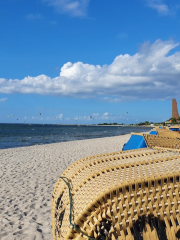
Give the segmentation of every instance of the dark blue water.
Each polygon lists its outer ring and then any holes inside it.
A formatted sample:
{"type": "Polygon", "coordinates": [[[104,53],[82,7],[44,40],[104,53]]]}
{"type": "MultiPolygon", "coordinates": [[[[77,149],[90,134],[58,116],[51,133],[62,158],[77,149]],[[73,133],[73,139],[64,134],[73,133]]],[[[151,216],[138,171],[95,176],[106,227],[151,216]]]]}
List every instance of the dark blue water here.
{"type": "Polygon", "coordinates": [[[87,139],[107,137],[113,136],[117,136],[127,134],[133,132],[137,132],[150,131],[151,128],[147,127],[132,127],[110,126],[93,126],[61,125],[55,125],[25,124],[0,124],[0,149],[28,146],[34,145],[54,143],[61,142],[78,140],[87,139]]]}

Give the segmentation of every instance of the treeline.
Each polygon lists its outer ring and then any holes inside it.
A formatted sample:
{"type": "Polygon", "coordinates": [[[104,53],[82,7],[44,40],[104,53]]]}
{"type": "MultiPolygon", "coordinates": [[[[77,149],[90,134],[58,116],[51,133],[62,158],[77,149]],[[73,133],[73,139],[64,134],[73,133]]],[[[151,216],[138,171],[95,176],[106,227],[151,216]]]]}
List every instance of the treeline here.
{"type": "MultiPolygon", "coordinates": [[[[146,122],[142,122],[135,124],[128,124],[131,126],[137,126],[146,125],[155,124],[153,122],[145,121],[146,122]]],[[[123,123],[98,123],[100,124],[96,124],[99,125],[126,125],[123,123]]]]}
{"type": "Polygon", "coordinates": [[[99,125],[126,125],[123,123],[98,123],[100,124],[96,124],[99,125]]]}

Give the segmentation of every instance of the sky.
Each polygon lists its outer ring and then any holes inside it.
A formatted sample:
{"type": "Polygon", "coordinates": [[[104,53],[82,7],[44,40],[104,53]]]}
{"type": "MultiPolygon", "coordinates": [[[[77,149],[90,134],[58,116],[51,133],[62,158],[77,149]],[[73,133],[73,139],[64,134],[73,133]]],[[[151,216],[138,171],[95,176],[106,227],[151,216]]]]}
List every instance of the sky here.
{"type": "Polygon", "coordinates": [[[115,123],[135,124],[143,121],[155,122],[163,122],[171,117],[172,98],[176,98],[180,110],[180,0],[175,0],[0,0],[0,123],[78,124],[115,123]]]}

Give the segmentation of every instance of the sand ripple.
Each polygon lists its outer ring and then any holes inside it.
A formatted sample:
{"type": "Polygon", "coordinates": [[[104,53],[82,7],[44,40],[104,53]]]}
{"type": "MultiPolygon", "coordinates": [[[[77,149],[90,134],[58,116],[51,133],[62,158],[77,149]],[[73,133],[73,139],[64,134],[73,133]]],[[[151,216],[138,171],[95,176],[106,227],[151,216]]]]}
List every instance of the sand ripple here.
{"type": "Polygon", "coordinates": [[[54,186],[59,177],[62,173],[70,164],[79,159],[91,155],[117,151],[121,150],[124,143],[128,141],[130,135],[123,135],[123,136],[84,140],[35,146],[0,150],[0,202],[0,239],[3,240],[7,239],[10,240],[38,240],[42,239],[47,240],[52,240],[51,225],[51,197],[54,186]]]}

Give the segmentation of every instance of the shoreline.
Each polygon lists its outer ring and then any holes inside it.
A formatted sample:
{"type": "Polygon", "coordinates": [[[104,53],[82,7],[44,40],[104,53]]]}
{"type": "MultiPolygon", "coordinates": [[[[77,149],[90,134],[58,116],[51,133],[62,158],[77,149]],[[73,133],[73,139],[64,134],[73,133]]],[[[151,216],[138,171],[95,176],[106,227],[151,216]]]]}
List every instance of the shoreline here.
{"type": "Polygon", "coordinates": [[[119,136],[122,134],[128,134],[132,132],[150,131],[151,128],[147,127],[125,127],[112,125],[104,126],[99,125],[98,127],[93,125],[89,126],[56,126],[52,125],[46,126],[38,125],[30,126],[26,124],[21,124],[17,126],[13,125],[11,126],[6,124],[6,126],[0,125],[0,132],[2,132],[2,135],[0,139],[0,149],[16,148],[20,147],[24,147],[38,145],[56,143],[71,141],[87,139],[101,138],[106,137],[119,136]]]}
{"type": "Polygon", "coordinates": [[[0,161],[1,165],[0,176],[0,186],[1,188],[0,199],[2,199],[0,211],[0,239],[4,240],[9,239],[28,240],[37,239],[52,240],[51,225],[51,200],[52,194],[55,184],[60,176],[69,165],[82,158],[93,155],[112,152],[121,151],[123,146],[129,139],[131,135],[127,134],[125,135],[72,141],[40,145],[36,145],[25,147],[2,149],[0,149],[0,161]]]}

